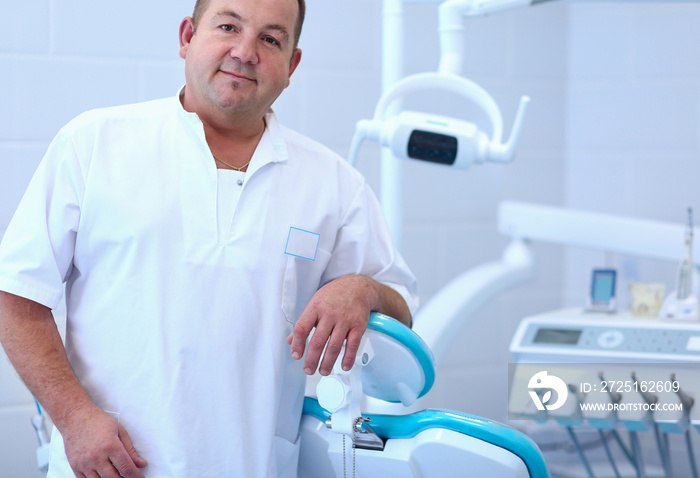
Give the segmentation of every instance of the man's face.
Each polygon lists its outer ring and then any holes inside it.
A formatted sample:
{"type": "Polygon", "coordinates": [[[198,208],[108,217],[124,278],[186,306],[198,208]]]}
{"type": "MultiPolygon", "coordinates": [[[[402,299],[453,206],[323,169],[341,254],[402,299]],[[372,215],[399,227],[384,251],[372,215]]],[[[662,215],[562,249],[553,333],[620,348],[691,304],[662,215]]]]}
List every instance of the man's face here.
{"type": "Polygon", "coordinates": [[[298,11],[298,2],[294,0],[212,0],[200,18],[195,32],[191,17],[185,18],[180,27],[180,54],[186,61],[185,72],[186,76],[185,107],[195,111],[214,110],[239,113],[250,113],[260,118],[289,84],[289,79],[299,62],[301,54],[300,50],[294,51],[294,32],[298,11]]]}

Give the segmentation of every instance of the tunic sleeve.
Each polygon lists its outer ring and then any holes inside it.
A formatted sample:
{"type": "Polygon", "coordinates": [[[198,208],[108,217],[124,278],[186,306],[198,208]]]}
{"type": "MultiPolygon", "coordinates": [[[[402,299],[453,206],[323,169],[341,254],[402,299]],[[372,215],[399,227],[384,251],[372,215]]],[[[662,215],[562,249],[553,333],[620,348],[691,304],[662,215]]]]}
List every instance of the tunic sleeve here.
{"type": "Polygon", "coordinates": [[[378,201],[367,183],[363,180],[345,214],[338,232],[330,261],[320,283],[324,284],[343,275],[352,274],[366,275],[395,290],[405,299],[413,317],[418,307],[417,281],[402,257],[393,245],[387,225],[378,201]]]}
{"type": "Polygon", "coordinates": [[[0,243],[0,290],[32,300],[53,309],[58,305],[63,293],[63,285],[72,270],[73,256],[80,216],[80,205],[84,190],[84,177],[77,159],[71,137],[62,130],[52,142],[33,177],[0,243]]]}

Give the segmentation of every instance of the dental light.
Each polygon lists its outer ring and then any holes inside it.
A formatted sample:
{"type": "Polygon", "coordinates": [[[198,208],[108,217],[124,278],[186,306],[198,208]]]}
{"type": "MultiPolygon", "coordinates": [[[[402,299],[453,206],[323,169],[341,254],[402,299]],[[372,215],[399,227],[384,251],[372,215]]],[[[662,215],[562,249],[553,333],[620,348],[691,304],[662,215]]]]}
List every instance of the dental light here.
{"type": "Polygon", "coordinates": [[[486,161],[505,163],[513,159],[529,97],[522,97],[510,138],[505,144],[500,143],[503,132],[503,120],[499,108],[489,93],[472,81],[448,72],[434,72],[414,75],[398,82],[384,94],[378,103],[372,120],[360,120],[357,124],[349,155],[349,162],[354,165],[362,142],[366,139],[371,139],[390,149],[396,158],[421,160],[466,170],[472,163],[482,163],[486,161]],[[453,118],[419,112],[405,111],[385,119],[387,108],[397,100],[411,93],[428,89],[435,89],[456,93],[477,104],[488,115],[492,130],[490,138],[473,123],[453,118]]]}
{"type": "Polygon", "coordinates": [[[349,154],[348,161],[354,165],[362,142],[366,139],[371,139],[390,149],[395,158],[420,160],[466,170],[473,163],[495,162],[506,163],[513,160],[529,98],[522,96],[511,134],[506,143],[501,143],[503,132],[503,121],[500,109],[489,93],[477,84],[460,76],[465,42],[463,16],[478,16],[543,2],[548,0],[447,0],[439,8],[441,58],[438,72],[422,73],[411,76],[397,82],[387,90],[380,99],[371,120],[361,120],[357,123],[349,154]],[[487,136],[476,124],[455,118],[411,111],[405,111],[386,117],[388,109],[393,103],[409,94],[430,89],[446,91],[460,95],[473,102],[485,112],[491,123],[491,137],[487,136]]]}

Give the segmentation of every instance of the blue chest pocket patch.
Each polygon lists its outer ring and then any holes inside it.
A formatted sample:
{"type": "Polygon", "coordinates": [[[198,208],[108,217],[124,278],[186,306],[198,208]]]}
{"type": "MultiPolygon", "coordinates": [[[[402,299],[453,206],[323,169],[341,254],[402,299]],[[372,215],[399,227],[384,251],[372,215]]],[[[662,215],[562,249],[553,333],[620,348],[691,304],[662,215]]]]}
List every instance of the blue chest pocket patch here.
{"type": "Polygon", "coordinates": [[[313,261],[315,261],[320,239],[320,234],[293,227],[290,227],[289,233],[285,250],[285,254],[313,261]]]}

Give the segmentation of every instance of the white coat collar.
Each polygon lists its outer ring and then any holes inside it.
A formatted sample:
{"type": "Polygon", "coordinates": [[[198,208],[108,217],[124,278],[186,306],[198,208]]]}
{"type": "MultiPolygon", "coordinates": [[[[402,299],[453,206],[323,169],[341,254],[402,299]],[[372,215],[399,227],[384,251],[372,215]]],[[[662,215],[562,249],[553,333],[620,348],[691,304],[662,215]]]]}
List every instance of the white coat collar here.
{"type": "MultiPolygon", "coordinates": [[[[246,173],[248,177],[268,163],[275,163],[287,161],[289,156],[286,144],[281,127],[273,110],[270,108],[265,116],[266,128],[254,153],[246,173]]],[[[181,97],[184,92],[185,84],[179,90],[175,99],[177,102],[180,115],[192,126],[196,129],[200,138],[206,146],[206,150],[210,152],[204,133],[203,124],[198,115],[187,111],[182,104],[181,97]]]]}

